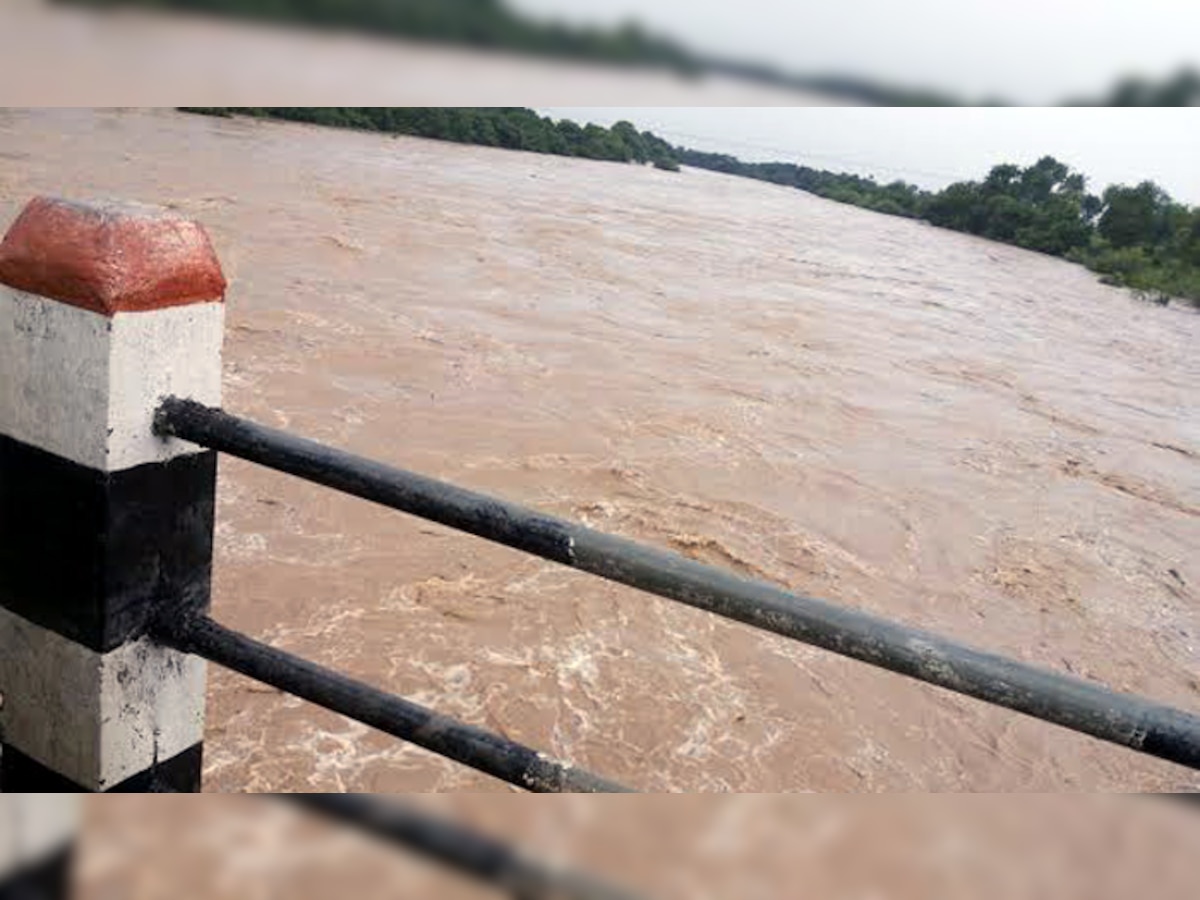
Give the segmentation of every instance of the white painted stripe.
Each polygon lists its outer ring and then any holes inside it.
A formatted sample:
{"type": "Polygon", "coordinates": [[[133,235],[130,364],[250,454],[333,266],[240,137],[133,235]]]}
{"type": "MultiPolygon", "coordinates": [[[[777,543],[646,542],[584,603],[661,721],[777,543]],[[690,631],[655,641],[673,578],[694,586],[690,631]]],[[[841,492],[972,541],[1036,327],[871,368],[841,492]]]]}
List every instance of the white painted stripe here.
{"type": "Polygon", "coordinates": [[[0,731],[9,743],[48,768],[91,790],[103,790],[147,769],[156,761],[165,761],[199,742],[203,736],[205,689],[205,662],[200,658],[156,645],[144,637],[102,655],[0,608],[0,731]]]}
{"type": "Polygon", "coordinates": [[[199,451],[198,446],[176,439],[161,440],[152,433],[153,414],[161,397],[176,395],[219,407],[221,395],[221,349],[224,327],[224,303],[201,303],[140,312],[119,313],[111,318],[0,285],[0,431],[13,438],[100,471],[115,471],[199,451]]]}
{"type": "Polygon", "coordinates": [[[115,471],[152,461],[159,461],[202,449],[187,442],[156,437],[152,432],[153,414],[164,397],[171,396],[195,400],[210,406],[220,406],[225,303],[199,303],[141,312],[117,313],[113,318],[110,364],[107,471],[115,471]]]}
{"type": "Polygon", "coordinates": [[[0,793],[0,879],[15,871],[41,862],[76,839],[80,822],[80,796],[75,794],[48,794],[0,793]]]}
{"type": "Polygon", "coordinates": [[[104,317],[0,285],[0,429],[8,436],[96,469],[105,468],[108,390],[108,322],[104,317]]]}

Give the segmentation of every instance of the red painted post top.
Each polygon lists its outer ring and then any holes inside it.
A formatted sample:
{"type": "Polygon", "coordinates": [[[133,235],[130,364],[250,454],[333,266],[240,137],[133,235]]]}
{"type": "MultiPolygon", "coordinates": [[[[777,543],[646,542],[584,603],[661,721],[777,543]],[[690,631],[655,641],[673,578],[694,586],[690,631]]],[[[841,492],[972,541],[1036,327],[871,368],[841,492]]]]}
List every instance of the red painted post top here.
{"type": "Polygon", "coordinates": [[[206,232],[199,224],[158,207],[119,202],[79,203],[55,198],[37,197],[26,206],[0,243],[0,284],[112,317],[116,312],[141,311],[188,304],[223,301],[226,282],[206,232]]]}

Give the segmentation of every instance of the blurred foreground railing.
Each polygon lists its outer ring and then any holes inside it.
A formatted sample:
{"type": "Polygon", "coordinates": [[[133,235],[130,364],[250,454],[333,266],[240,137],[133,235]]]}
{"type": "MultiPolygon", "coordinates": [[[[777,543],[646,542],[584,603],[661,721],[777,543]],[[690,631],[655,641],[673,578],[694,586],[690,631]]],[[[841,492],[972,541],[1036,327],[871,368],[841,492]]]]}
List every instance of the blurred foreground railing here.
{"type": "MultiPolygon", "coordinates": [[[[635,900],[635,895],[573,866],[547,859],[533,851],[485,833],[468,823],[397,799],[363,794],[286,794],[274,796],[305,811],[422,857],[513,900],[635,900]]],[[[101,819],[106,831],[100,836],[95,819],[87,826],[78,797],[64,794],[20,794],[0,793],[0,900],[69,900],[79,880],[73,871],[80,844],[90,840],[123,847],[126,866],[140,875],[156,866],[164,873],[182,861],[179,854],[167,861],[142,854],[136,837],[147,825],[135,817],[101,819]]],[[[195,835],[211,812],[201,804],[201,808],[173,807],[186,816],[178,825],[183,836],[195,835]]],[[[255,806],[271,801],[265,798],[230,804],[214,798],[218,810],[223,803],[228,817],[255,816],[255,806]]],[[[195,884],[183,893],[189,897],[195,884]]]]}
{"type": "Polygon", "coordinates": [[[580,870],[547,862],[502,841],[444,817],[438,817],[408,804],[372,795],[354,794],[295,794],[282,797],[306,809],[423,855],[479,882],[498,889],[514,900],[636,900],[636,895],[580,870]]]}

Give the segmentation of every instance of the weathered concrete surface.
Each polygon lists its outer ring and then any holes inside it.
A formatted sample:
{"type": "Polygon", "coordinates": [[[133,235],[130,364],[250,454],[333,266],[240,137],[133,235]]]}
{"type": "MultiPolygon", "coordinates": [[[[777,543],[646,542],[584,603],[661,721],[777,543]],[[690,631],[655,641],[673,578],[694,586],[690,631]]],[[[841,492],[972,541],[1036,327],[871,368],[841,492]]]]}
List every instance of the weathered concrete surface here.
{"type": "Polygon", "coordinates": [[[0,680],[6,695],[0,711],[0,729],[7,740],[56,773],[90,789],[107,789],[161,761],[167,761],[203,739],[205,661],[140,639],[101,654],[0,608],[0,680]]]}
{"type": "MultiPolygon", "coordinates": [[[[98,194],[169,204],[206,225],[231,282],[224,394],[231,410],[357,451],[998,650],[1194,710],[1199,708],[1200,411],[1196,396],[1198,316],[1140,305],[1071,264],[752,182],[278,124],[121,111],[0,113],[0,222],[7,223],[33,193],[98,194]]],[[[222,622],[640,788],[666,790],[1150,790],[1196,786],[1194,773],[651,598],[227,459],[222,463],[214,612],[222,622]]],[[[493,790],[491,781],[229,674],[210,677],[207,786],[214,790],[493,790]]]]}
{"type": "Polygon", "coordinates": [[[223,303],[206,302],[159,309],[149,314],[120,312],[110,318],[68,303],[20,291],[0,284],[0,433],[93,469],[112,472],[200,451],[194,444],[174,439],[164,440],[153,433],[153,415],[160,397],[174,395],[220,405],[225,314],[223,303]]]}

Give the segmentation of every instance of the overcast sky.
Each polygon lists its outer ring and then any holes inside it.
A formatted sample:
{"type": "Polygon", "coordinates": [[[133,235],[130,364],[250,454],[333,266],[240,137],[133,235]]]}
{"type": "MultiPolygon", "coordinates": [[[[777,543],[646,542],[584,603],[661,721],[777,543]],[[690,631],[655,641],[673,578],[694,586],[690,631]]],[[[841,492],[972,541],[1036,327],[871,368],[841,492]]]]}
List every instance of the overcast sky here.
{"type": "Polygon", "coordinates": [[[515,8],[575,21],[608,24],[631,18],[699,49],[767,61],[797,72],[834,71],[862,75],[904,85],[927,86],[961,92],[973,101],[990,94],[1025,103],[1056,103],[1068,95],[1104,93],[1120,75],[1135,72],[1161,76],[1200,58],[1200,4],[1194,0],[844,0],[817,3],[800,0],[739,0],[735,3],[694,0],[508,0],[515,8]]]}
{"type": "Polygon", "coordinates": [[[1158,182],[1179,200],[1200,206],[1200,108],[832,108],[810,107],[776,108],[594,108],[557,107],[540,109],[543,114],[606,125],[625,118],[676,143],[703,150],[731,153],[746,160],[783,160],[892,180],[900,178],[934,189],[953,181],[984,176],[992,165],[1003,162],[1028,164],[1049,153],[1089,176],[1090,187],[1097,191],[1111,183],[1136,183],[1147,178],[1158,182]]]}

